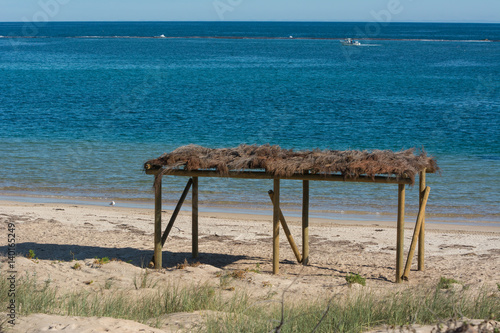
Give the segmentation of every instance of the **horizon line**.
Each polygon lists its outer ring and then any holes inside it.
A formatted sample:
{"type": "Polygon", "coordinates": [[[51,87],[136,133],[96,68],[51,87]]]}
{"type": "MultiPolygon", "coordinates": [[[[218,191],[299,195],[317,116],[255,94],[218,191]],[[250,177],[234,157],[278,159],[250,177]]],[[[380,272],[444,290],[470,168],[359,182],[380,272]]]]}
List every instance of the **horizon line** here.
{"type": "Polygon", "coordinates": [[[86,20],[55,20],[51,21],[0,21],[0,23],[38,23],[42,24],[53,23],[125,23],[129,22],[140,23],[196,23],[380,23],[386,25],[397,23],[428,24],[500,24],[500,21],[496,22],[488,21],[394,21],[388,22],[366,21],[329,21],[317,20],[315,21],[303,20],[236,20],[232,21],[228,20],[166,20],[164,21],[152,20],[91,20],[93,21],[86,20]]]}

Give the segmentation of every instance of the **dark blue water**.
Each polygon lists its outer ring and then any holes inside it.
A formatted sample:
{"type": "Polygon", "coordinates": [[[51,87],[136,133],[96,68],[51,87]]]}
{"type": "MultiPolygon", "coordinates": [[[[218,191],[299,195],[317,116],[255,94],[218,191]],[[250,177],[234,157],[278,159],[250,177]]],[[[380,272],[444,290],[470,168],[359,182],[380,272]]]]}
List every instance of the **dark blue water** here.
{"type": "Polygon", "coordinates": [[[62,22],[53,23],[35,22],[33,23],[0,23],[0,36],[39,37],[80,37],[84,36],[107,37],[150,37],[164,35],[168,37],[184,37],[188,36],[213,37],[284,37],[288,39],[289,35],[300,38],[348,38],[346,37],[385,39],[420,39],[453,40],[500,40],[500,35],[498,24],[478,24],[404,23],[350,22],[337,23],[327,22],[187,22],[62,22]]]}
{"type": "MultiPolygon", "coordinates": [[[[369,37],[392,39],[367,41],[360,47],[342,47],[338,40],[306,38],[338,38],[354,36],[365,28],[365,23],[54,23],[31,27],[18,23],[0,23],[0,36],[28,36],[41,38],[0,38],[0,192],[126,200],[151,200],[151,178],[141,171],[143,162],[182,145],[192,143],[213,147],[269,143],[296,149],[326,148],[335,149],[392,149],[423,148],[438,159],[443,174],[427,176],[432,189],[428,211],[433,217],[500,221],[500,138],[500,42],[463,42],[467,40],[500,40],[500,24],[392,24],[380,28],[380,34],[369,37]],[[92,38],[66,38],[86,36],[158,36],[177,36],[302,37],[306,39],[92,38]],[[411,41],[398,39],[444,39],[448,41],[411,41]]],[[[395,213],[396,187],[387,185],[327,183],[311,184],[313,209],[337,214],[341,211],[387,214],[395,213]]],[[[266,193],[272,182],[201,179],[202,201],[207,205],[234,205],[243,203],[255,207],[267,207],[269,199],[266,193]]],[[[300,200],[299,182],[285,182],[284,199],[292,210],[300,200]]],[[[168,178],[165,183],[166,201],[176,201],[185,179],[168,178]]],[[[415,212],[417,192],[409,190],[408,209],[415,212]]]]}

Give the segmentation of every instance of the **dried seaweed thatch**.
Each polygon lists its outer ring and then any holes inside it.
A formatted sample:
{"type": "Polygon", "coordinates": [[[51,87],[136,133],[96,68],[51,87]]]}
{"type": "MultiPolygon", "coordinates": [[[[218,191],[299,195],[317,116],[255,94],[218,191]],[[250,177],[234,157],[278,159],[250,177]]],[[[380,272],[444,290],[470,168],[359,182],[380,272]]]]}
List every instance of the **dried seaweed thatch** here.
{"type": "Polygon", "coordinates": [[[146,170],[156,168],[163,168],[163,174],[167,174],[171,170],[181,169],[190,171],[195,170],[217,170],[221,176],[227,176],[230,171],[237,171],[257,169],[262,170],[274,176],[283,177],[290,176],[294,174],[340,174],[345,178],[356,178],[362,175],[373,177],[380,175],[395,176],[399,178],[410,178],[414,183],[415,175],[426,167],[427,172],[434,172],[438,170],[437,164],[434,158],[430,157],[423,151],[415,155],[415,148],[397,152],[386,150],[363,151],[349,150],[345,151],[327,150],[295,151],[269,145],[241,145],[235,148],[212,149],[196,145],[187,145],[179,148],[170,153],[164,154],[158,158],[146,162],[144,166],[146,170]]]}

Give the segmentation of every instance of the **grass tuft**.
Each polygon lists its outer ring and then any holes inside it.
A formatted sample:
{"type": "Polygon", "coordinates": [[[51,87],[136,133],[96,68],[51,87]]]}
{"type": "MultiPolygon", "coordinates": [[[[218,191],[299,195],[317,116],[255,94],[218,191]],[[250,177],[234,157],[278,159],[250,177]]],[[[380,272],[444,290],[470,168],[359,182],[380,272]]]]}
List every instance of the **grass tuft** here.
{"type": "Polygon", "coordinates": [[[27,255],[25,256],[29,259],[35,259],[36,257],[36,255],[34,251],[30,249],[27,255]]]}
{"type": "Polygon", "coordinates": [[[260,264],[261,263],[257,263],[255,268],[254,269],[250,269],[249,271],[259,274],[261,273],[260,264]]]}
{"type": "Polygon", "coordinates": [[[94,260],[93,264],[98,267],[102,267],[101,266],[110,262],[110,259],[107,257],[100,258],[96,257],[94,260]]]}
{"type": "Polygon", "coordinates": [[[201,263],[199,262],[195,262],[189,263],[186,258],[185,258],[183,263],[178,263],[176,266],[177,269],[185,269],[187,267],[197,267],[201,265],[201,263]]]}
{"type": "Polygon", "coordinates": [[[139,277],[140,278],[134,277],[133,283],[136,290],[140,289],[149,288],[155,288],[159,282],[154,280],[149,278],[150,273],[148,269],[144,269],[141,273],[139,277]]]}
{"type": "Polygon", "coordinates": [[[450,289],[451,285],[460,283],[460,282],[454,279],[450,278],[441,277],[439,282],[437,286],[438,289],[450,289]]]}
{"type": "Polygon", "coordinates": [[[253,270],[244,269],[246,270],[236,270],[228,272],[222,271],[216,273],[216,277],[219,277],[219,287],[224,290],[234,291],[236,289],[230,285],[233,279],[252,281],[252,278],[247,276],[247,273],[253,270]]]}
{"type": "Polygon", "coordinates": [[[366,285],[366,278],[363,277],[356,273],[349,273],[345,278],[346,282],[351,286],[351,285],[356,283],[361,285],[364,286],[366,285]]]}

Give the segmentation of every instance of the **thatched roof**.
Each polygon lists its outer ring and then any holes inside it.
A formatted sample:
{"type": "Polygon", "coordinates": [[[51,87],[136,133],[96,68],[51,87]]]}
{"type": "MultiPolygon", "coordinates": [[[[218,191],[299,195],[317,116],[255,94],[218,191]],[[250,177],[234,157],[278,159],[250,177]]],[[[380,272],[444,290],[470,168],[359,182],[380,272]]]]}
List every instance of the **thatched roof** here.
{"type": "Polygon", "coordinates": [[[274,176],[285,177],[295,174],[339,174],[346,178],[356,178],[362,175],[373,177],[380,175],[394,176],[398,178],[410,178],[413,184],[416,174],[426,168],[428,173],[438,171],[437,163],[433,157],[428,157],[424,150],[415,155],[415,149],[411,149],[395,152],[388,150],[359,151],[353,150],[342,151],[326,150],[295,151],[269,145],[241,145],[235,148],[227,148],[213,149],[195,145],[187,145],[165,154],[156,159],[149,160],[144,165],[145,170],[163,168],[162,174],[168,174],[169,170],[215,170],[222,176],[227,176],[229,171],[262,170],[274,176]]]}

